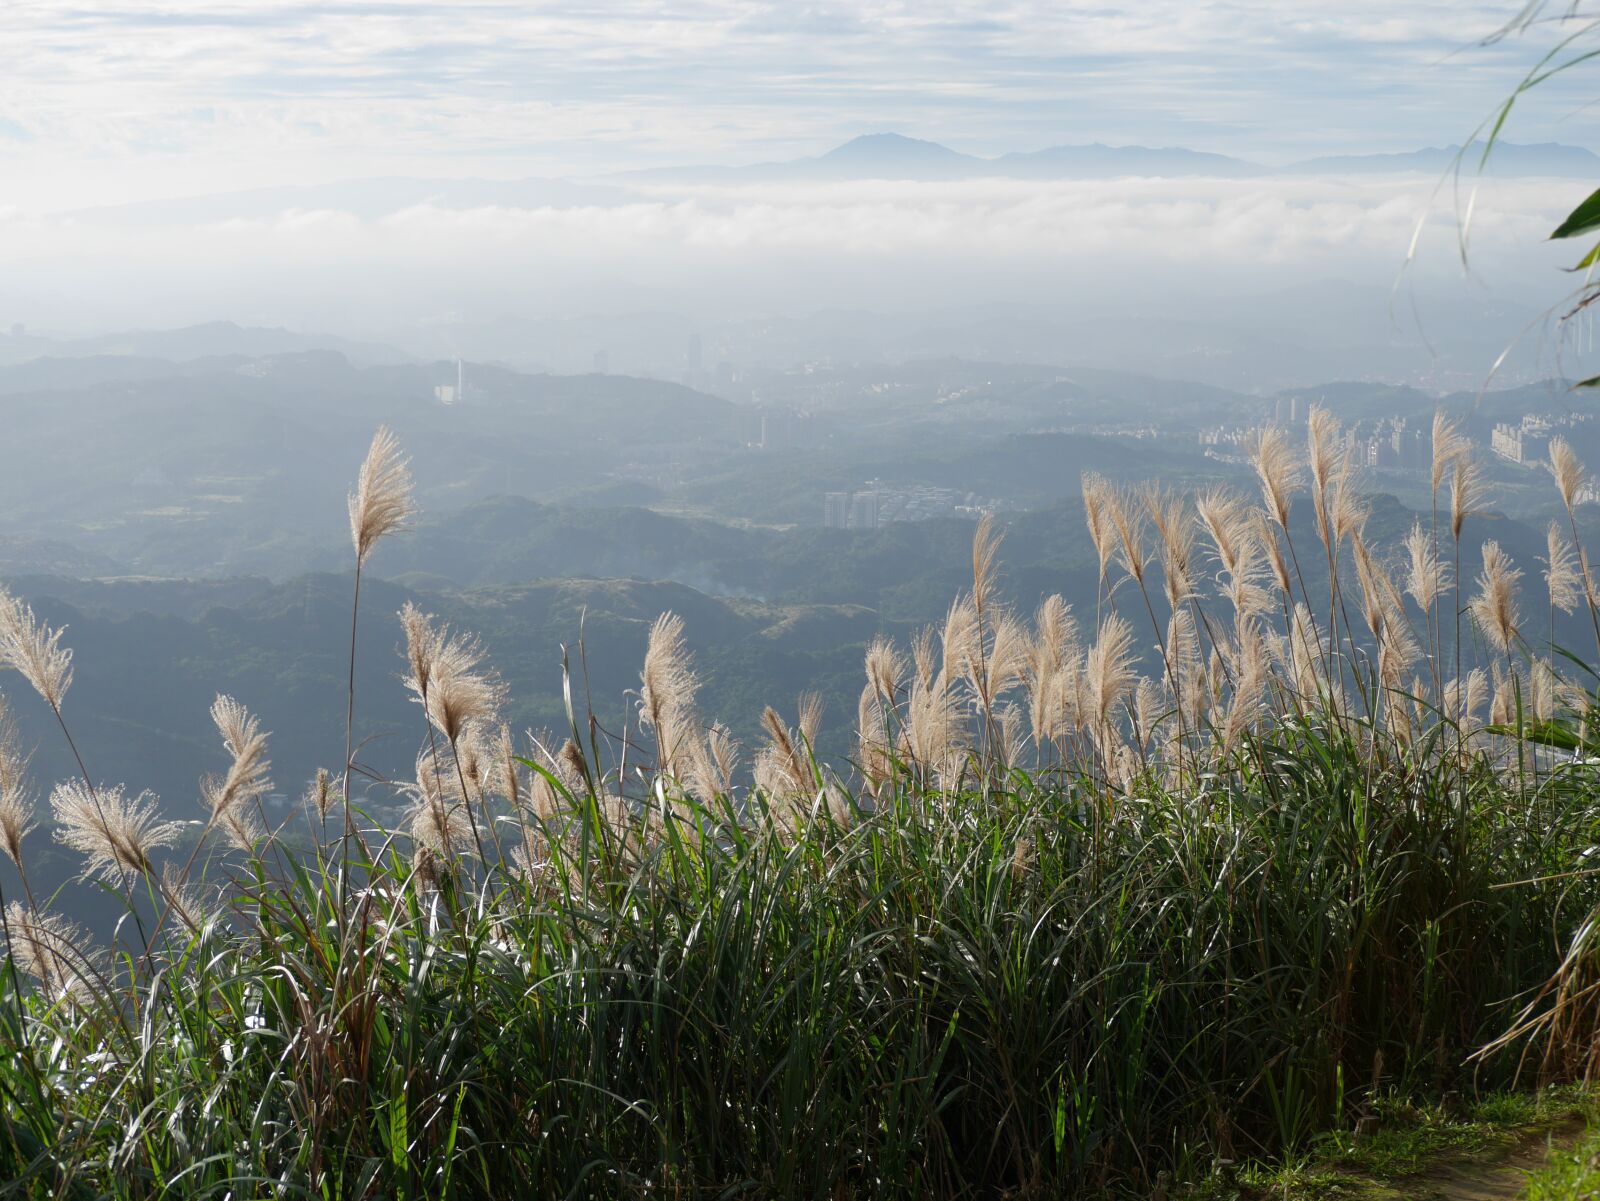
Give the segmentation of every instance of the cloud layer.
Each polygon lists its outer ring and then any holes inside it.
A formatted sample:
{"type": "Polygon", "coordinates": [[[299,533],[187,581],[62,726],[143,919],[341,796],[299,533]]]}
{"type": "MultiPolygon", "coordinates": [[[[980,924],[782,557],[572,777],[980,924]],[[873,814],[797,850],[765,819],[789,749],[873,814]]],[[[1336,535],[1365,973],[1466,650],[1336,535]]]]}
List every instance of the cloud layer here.
{"type": "MultiPolygon", "coordinates": [[[[1399,272],[1420,216],[1432,212],[1414,271],[1419,280],[1460,286],[1456,200],[1425,180],[1381,178],[1359,183],[1314,179],[893,183],[647,190],[612,206],[444,208],[424,202],[373,218],[333,209],[288,209],[268,218],[210,220],[187,225],[131,226],[114,214],[48,217],[0,216],[0,323],[12,319],[73,331],[229,319],[406,340],[406,333],[457,323],[661,309],[717,317],[857,306],[897,310],[1018,302],[1045,311],[1148,302],[1156,298],[1308,286],[1329,278],[1387,287],[1399,272]]],[[[1479,292],[1551,301],[1566,285],[1555,269],[1568,256],[1542,242],[1554,222],[1587,189],[1581,180],[1488,183],[1473,208],[1470,244],[1479,292]]]]}

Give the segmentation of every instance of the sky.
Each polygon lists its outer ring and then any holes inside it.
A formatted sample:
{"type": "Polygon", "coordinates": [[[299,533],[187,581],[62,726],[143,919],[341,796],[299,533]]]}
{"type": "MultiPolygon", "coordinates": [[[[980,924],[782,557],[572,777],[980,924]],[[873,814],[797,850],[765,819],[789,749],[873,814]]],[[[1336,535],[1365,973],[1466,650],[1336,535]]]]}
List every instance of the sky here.
{"type": "MultiPolygon", "coordinates": [[[[335,2],[119,0],[78,3],[6,0],[0,11],[6,70],[0,81],[0,207],[37,211],[264,185],[382,175],[583,176],[669,163],[758,161],[818,153],[854,135],[891,129],[981,155],[1083,142],[1180,145],[1274,163],[1328,152],[1407,149],[1461,140],[1558,34],[1546,27],[1489,47],[1480,43],[1517,13],[1516,0],[1328,0],[1320,5],[1271,0],[656,0],[547,4],[513,0],[339,0],[335,2]]],[[[1600,118],[1582,93],[1547,88],[1517,116],[1516,140],[1596,144],[1600,118]]]]}
{"type": "MultiPolygon", "coordinates": [[[[1136,0],[590,0],[558,5],[505,0],[186,0],[0,1],[0,323],[63,335],[224,320],[453,350],[474,329],[494,348],[515,344],[527,322],[651,310],[707,319],[807,313],[848,304],[898,312],[974,304],[1022,304],[1040,312],[1119,309],[1135,325],[1157,308],[1183,315],[1197,296],[1312,292],[1325,279],[1363,285],[1382,310],[1422,217],[1430,215],[1409,276],[1466,302],[1554,303],[1570,286],[1566,249],[1544,235],[1593,185],[1582,180],[1498,180],[1471,199],[1471,265],[1464,270],[1455,233],[1469,200],[1420,177],[1194,179],[694,184],[617,180],[565,190],[563,201],[513,200],[478,186],[465,204],[379,182],[270,200],[117,209],[122,203],[377,178],[593,178],[651,166],[768,161],[821,153],[856,135],[892,130],[981,156],[1091,142],[1185,147],[1276,165],[1331,153],[1400,151],[1464,141],[1567,26],[1547,25],[1486,45],[1518,12],[1519,0],[1136,0]]],[[[1600,147],[1591,71],[1535,91],[1506,128],[1510,140],[1600,147]]]]}

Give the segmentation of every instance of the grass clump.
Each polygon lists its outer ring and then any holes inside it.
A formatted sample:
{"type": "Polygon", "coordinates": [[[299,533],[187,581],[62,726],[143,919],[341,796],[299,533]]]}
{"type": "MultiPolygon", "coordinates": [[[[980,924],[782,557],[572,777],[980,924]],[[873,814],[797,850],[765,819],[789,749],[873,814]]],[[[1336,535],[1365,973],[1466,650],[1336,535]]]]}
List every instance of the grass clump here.
{"type": "MultiPolygon", "coordinates": [[[[419,705],[415,772],[385,780],[356,759],[353,666],[344,764],[318,774],[300,814],[277,827],[266,821],[267,736],[245,707],[222,697],[213,711],[228,767],[201,785],[204,819],[186,856],[153,801],[83,778],[57,787],[58,832],[127,915],[100,949],[28,889],[29,785],[17,755],[5,759],[2,835],[23,892],[3,909],[9,957],[0,981],[0,1174],[18,1195],[819,1198],[1147,1195],[1251,1159],[1302,1157],[1379,1106],[1512,1081],[1527,1059],[1557,1075],[1594,1053],[1583,930],[1598,896],[1578,866],[1600,819],[1600,786],[1588,751],[1590,700],[1526,634],[1515,568],[1486,551],[1476,602],[1461,594],[1460,510],[1473,494],[1460,443],[1439,437],[1453,520],[1413,531],[1405,586],[1363,537],[1364,511],[1337,427],[1319,413],[1308,448],[1316,546],[1295,548],[1289,526],[1302,468],[1279,430],[1258,449],[1265,508],[1226,492],[1186,499],[1085,481],[1103,588],[1091,639],[1056,597],[1024,620],[998,588],[998,529],[979,524],[970,590],[908,650],[877,642],[868,651],[854,763],[823,765],[811,753],[822,699],[763,713],[764,744],[747,754],[696,709],[698,680],[678,618],[654,625],[633,724],[609,733],[581,706],[582,654],[567,675],[567,730],[518,736],[500,723],[505,691],[473,637],[406,609],[402,677],[419,705]],[[351,781],[404,806],[398,822],[365,811],[351,781]],[[1487,627],[1469,646],[1463,612],[1487,627]]],[[[32,681],[69,739],[70,654],[16,602],[0,603],[0,655],[32,681]]],[[[356,568],[412,511],[403,459],[380,434],[351,507],[356,568]]],[[[1369,1168],[1471,1135],[1418,1111],[1410,1132],[1362,1145],[1369,1168]]]]}

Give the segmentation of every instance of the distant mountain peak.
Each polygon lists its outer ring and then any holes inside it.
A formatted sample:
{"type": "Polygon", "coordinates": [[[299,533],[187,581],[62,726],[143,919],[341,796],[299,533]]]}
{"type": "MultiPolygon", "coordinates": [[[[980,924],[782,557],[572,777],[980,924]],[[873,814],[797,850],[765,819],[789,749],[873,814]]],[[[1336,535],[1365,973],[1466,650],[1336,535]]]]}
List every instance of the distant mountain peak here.
{"type": "Polygon", "coordinates": [[[820,162],[832,162],[863,159],[901,158],[934,159],[949,161],[965,160],[969,157],[933,141],[914,138],[895,132],[887,131],[857,136],[819,157],[820,162]]]}

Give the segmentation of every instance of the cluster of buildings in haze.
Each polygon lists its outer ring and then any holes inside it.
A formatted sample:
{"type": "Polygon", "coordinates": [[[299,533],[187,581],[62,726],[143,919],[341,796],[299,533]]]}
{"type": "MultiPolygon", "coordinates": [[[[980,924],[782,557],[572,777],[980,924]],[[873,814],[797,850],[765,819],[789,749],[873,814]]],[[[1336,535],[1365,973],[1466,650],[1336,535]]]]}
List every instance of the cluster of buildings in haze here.
{"type": "Polygon", "coordinates": [[[1572,413],[1560,417],[1526,414],[1517,422],[1496,423],[1492,433],[1490,445],[1493,453],[1510,462],[1525,465],[1546,462],[1551,439],[1559,435],[1570,436],[1573,429],[1591,424],[1593,413],[1572,413]]]}
{"type": "Polygon", "coordinates": [[[954,489],[922,484],[890,484],[876,478],[866,482],[864,488],[855,492],[833,491],[824,495],[823,523],[828,529],[875,530],[892,523],[921,521],[942,517],[971,517],[1008,508],[1004,503],[996,499],[954,489]]]}

